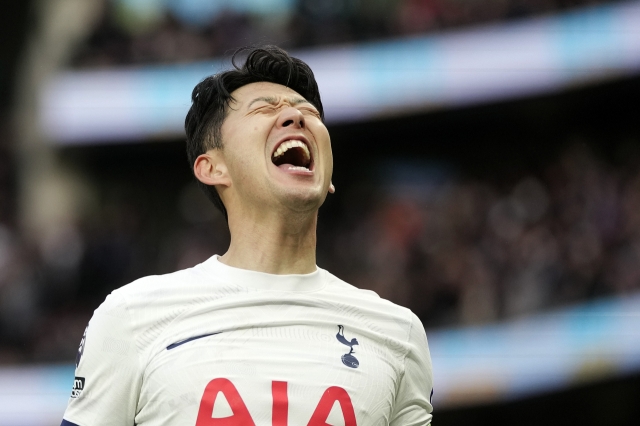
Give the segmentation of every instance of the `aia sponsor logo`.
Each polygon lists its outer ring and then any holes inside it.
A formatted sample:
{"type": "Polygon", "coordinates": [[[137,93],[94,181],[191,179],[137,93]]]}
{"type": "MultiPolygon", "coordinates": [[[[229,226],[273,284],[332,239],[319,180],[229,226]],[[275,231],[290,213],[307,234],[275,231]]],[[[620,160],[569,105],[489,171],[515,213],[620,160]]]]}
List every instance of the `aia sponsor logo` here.
{"type": "Polygon", "coordinates": [[[85,384],[85,378],[76,376],[74,380],[73,386],[71,394],[71,398],[78,398],[81,394],[84,388],[85,384]]]}
{"type": "MultiPolygon", "coordinates": [[[[205,388],[199,407],[196,426],[256,426],[243,399],[234,384],[226,378],[217,378],[210,381],[205,388]],[[213,417],[220,392],[224,396],[232,412],[232,416],[220,417],[213,417]]],[[[312,414],[307,426],[327,426],[327,421],[335,402],[340,406],[345,426],[357,426],[356,418],[351,399],[346,390],[337,386],[332,386],[325,390],[312,414]]],[[[272,381],[272,426],[288,426],[289,403],[287,390],[288,382],[278,381],[272,381]]]]}

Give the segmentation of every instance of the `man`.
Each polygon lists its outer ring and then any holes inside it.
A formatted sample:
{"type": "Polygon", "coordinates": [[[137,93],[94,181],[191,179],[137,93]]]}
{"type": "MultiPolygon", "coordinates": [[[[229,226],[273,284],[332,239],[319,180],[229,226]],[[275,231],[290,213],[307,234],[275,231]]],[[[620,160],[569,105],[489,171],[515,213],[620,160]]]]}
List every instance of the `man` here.
{"type": "Polygon", "coordinates": [[[209,197],[226,214],[232,239],[228,251],[192,268],[167,275],[146,277],[114,291],[94,313],[83,338],[77,359],[76,379],[62,425],[96,426],[100,425],[323,426],[329,424],[351,426],[385,425],[404,426],[430,424],[432,382],[430,357],[425,332],[417,317],[408,310],[379,298],[375,293],[357,289],[316,266],[316,226],[319,207],[334,188],[331,182],[333,164],[329,134],[323,122],[323,111],[319,91],[310,67],[277,47],[250,50],[244,66],[209,77],[195,87],[186,121],[187,151],[195,176],[209,197]]]}

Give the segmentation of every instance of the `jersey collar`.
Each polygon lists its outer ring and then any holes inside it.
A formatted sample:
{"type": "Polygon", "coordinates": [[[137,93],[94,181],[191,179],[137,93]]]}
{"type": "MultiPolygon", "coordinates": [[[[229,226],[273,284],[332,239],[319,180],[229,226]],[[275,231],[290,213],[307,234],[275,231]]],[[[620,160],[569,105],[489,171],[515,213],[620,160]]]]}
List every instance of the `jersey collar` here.
{"type": "Polygon", "coordinates": [[[232,283],[243,287],[261,290],[283,291],[290,292],[307,292],[316,291],[324,287],[323,272],[321,268],[316,267],[316,271],[308,274],[297,274],[279,275],[238,268],[229,266],[219,261],[219,256],[215,255],[205,262],[205,265],[213,269],[216,278],[226,279],[232,283]]]}

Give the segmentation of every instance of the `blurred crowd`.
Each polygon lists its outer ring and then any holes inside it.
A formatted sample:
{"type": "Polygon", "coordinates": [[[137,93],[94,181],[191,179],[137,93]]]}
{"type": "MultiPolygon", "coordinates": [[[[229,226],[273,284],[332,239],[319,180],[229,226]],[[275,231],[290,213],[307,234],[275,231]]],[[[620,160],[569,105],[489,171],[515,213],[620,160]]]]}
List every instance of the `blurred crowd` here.
{"type": "Polygon", "coordinates": [[[428,327],[451,325],[473,325],[526,315],[604,295],[627,294],[640,288],[640,169],[636,155],[628,167],[613,167],[600,159],[584,144],[576,144],[551,165],[514,181],[496,183],[481,179],[440,179],[439,183],[401,181],[382,192],[364,214],[357,214],[334,234],[328,251],[320,254],[339,276],[359,287],[373,289],[382,296],[411,308],[428,327]]]}
{"type": "MultiPolygon", "coordinates": [[[[428,327],[482,324],[525,315],[605,295],[624,294],[640,289],[640,168],[635,160],[631,166],[613,166],[582,144],[575,144],[550,164],[517,178],[495,182],[483,177],[464,177],[439,166],[398,163],[378,171],[386,183],[346,186],[348,201],[340,215],[320,215],[318,264],[358,287],[374,290],[382,296],[413,309],[428,327]]],[[[25,241],[8,219],[0,222],[0,363],[29,361],[44,362],[72,360],[82,332],[93,311],[110,291],[143,275],[163,273],[194,265],[217,253],[222,255],[229,241],[222,214],[212,214],[212,208],[194,185],[188,184],[177,197],[177,218],[171,226],[153,223],[159,212],[146,212],[134,203],[106,203],[96,216],[61,228],[37,241],[25,241]]],[[[7,197],[10,181],[0,179],[0,197],[7,197]]],[[[640,146],[637,140],[629,146],[640,146]]]]}
{"type": "Polygon", "coordinates": [[[207,59],[228,54],[238,47],[251,44],[277,44],[287,49],[364,41],[429,33],[462,26],[491,23],[517,18],[554,13],[576,7],[611,2],[615,0],[319,0],[212,1],[208,0],[171,1],[160,0],[105,0],[105,7],[96,29],[80,49],[72,62],[75,67],[105,67],[129,64],[172,63],[207,59]]]}

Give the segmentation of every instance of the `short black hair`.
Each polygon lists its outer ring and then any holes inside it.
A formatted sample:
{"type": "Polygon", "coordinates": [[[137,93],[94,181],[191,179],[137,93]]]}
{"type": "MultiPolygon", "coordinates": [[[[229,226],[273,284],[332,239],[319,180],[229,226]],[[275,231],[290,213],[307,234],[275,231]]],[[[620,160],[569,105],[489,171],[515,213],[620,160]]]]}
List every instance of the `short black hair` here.
{"type": "MultiPolygon", "coordinates": [[[[311,68],[302,60],[292,57],[286,51],[276,46],[269,45],[260,47],[246,47],[236,50],[231,61],[234,68],[208,77],[195,86],[191,96],[192,104],[185,118],[186,144],[187,157],[192,171],[196,158],[210,149],[222,149],[221,128],[227,113],[230,102],[235,101],[230,93],[243,86],[257,82],[269,82],[279,84],[290,88],[298,93],[317,108],[323,121],[324,114],[318,86],[311,68]],[[236,63],[236,59],[247,54],[244,64],[240,68],[236,63]]],[[[227,211],[215,187],[207,185],[196,179],[199,186],[213,203],[227,217],[227,211]]]]}

